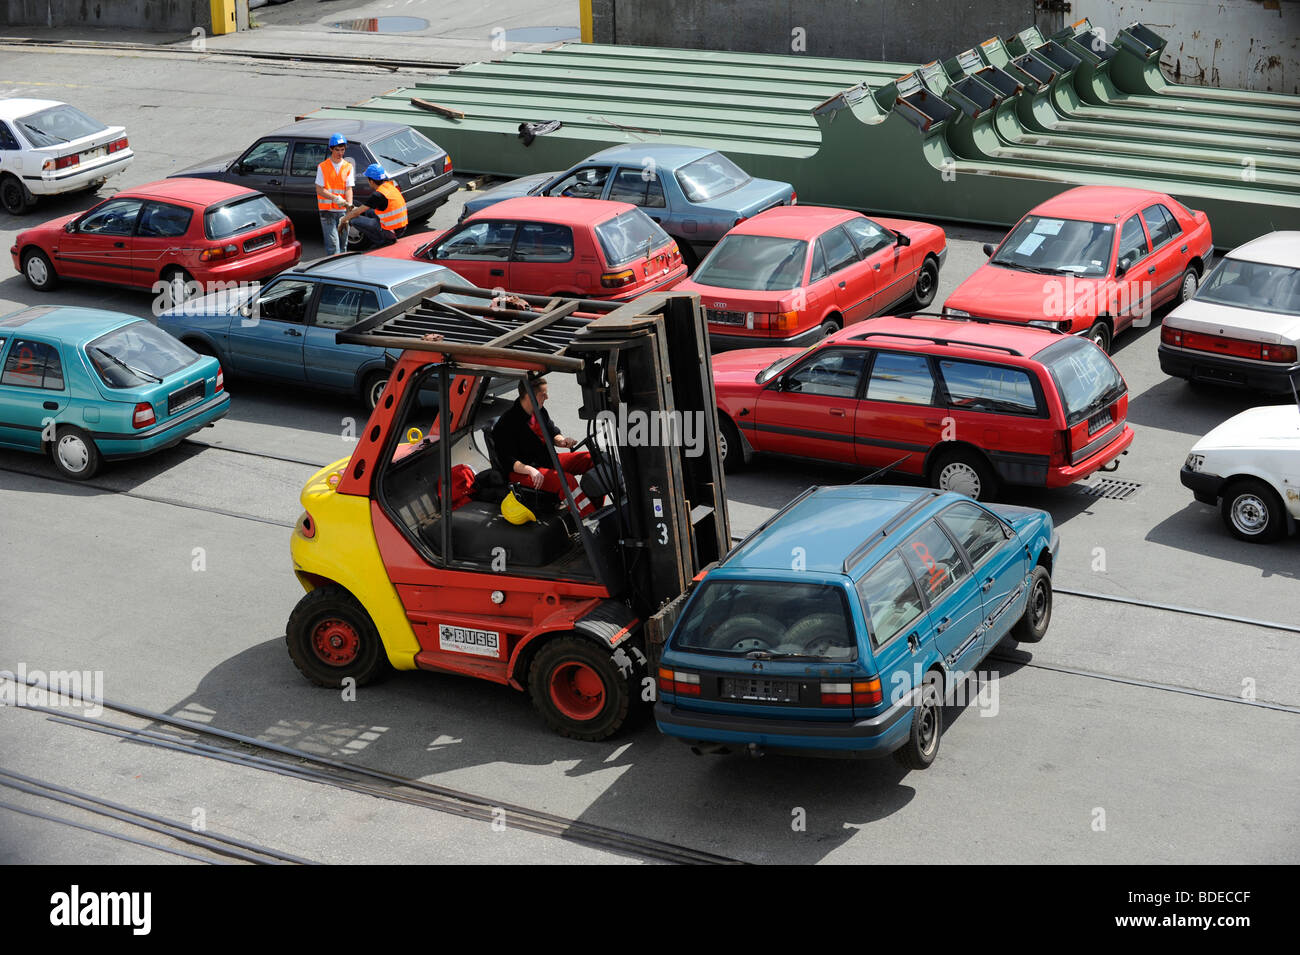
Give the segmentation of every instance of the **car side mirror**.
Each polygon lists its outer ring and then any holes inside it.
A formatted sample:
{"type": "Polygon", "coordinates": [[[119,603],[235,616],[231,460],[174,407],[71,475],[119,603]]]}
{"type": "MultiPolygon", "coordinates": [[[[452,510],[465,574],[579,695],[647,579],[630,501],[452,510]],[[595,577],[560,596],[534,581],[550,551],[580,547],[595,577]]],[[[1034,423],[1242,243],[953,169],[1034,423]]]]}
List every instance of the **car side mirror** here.
{"type": "Polygon", "coordinates": [[[77,224],[76,220],[71,220],[64,224],[63,230],[70,234],[75,232],[77,228],[77,224]]]}
{"type": "Polygon", "coordinates": [[[986,257],[991,257],[997,249],[992,243],[983,243],[982,249],[986,257]]]}
{"type": "Polygon", "coordinates": [[[1128,270],[1131,264],[1130,259],[1124,258],[1116,265],[1115,275],[1117,278],[1123,276],[1128,270]]]}
{"type": "Polygon", "coordinates": [[[251,317],[252,311],[251,305],[246,304],[241,306],[238,311],[240,315],[246,318],[251,317]]]}
{"type": "Polygon", "coordinates": [[[900,231],[896,236],[895,246],[902,247],[910,246],[911,242],[910,237],[900,231]]]}
{"type": "Polygon", "coordinates": [[[240,160],[236,160],[231,168],[233,172],[238,175],[246,175],[248,171],[246,163],[240,160]]]}

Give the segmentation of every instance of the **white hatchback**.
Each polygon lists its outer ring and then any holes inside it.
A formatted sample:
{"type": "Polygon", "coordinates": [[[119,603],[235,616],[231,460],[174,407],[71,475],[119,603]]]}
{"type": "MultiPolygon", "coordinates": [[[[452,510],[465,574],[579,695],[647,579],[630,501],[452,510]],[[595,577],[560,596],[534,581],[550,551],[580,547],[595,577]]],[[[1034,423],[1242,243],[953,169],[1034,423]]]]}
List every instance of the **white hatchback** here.
{"type": "Polygon", "coordinates": [[[1171,376],[1241,387],[1271,393],[1290,393],[1290,378],[1300,365],[1300,232],[1278,232],[1259,237],[1228,253],[1202,282],[1194,297],[1177,308],[1163,320],[1159,350],[1160,368],[1171,376]]]}
{"type": "Polygon", "coordinates": [[[1213,506],[1218,504],[1227,530],[1240,540],[1263,543],[1278,540],[1300,519],[1300,403],[1250,408],[1218,426],[1194,444],[1179,476],[1198,501],[1213,506]]]}
{"type": "Polygon", "coordinates": [[[0,99],[0,205],[11,215],[21,215],[34,207],[37,197],[97,188],[111,176],[122,172],[134,158],[123,126],[106,126],[71,106],[57,101],[30,99],[0,99]]]}

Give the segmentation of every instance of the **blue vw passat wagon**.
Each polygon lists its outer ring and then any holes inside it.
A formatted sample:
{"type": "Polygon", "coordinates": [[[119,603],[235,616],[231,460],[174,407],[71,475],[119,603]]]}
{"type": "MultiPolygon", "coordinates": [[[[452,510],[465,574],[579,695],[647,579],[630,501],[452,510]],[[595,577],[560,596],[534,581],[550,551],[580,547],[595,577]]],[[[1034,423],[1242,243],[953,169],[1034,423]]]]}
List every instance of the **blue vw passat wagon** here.
{"type": "Polygon", "coordinates": [[[943,705],[1008,632],[1017,641],[1038,642],[1049,627],[1052,602],[1051,574],[1060,542],[1049,514],[1030,508],[980,504],[962,495],[912,487],[854,486],[808,489],[742,542],[696,584],[669,636],[659,664],[656,721],[663,732],[691,744],[697,752],[742,749],[842,756],[881,756],[892,753],[908,768],[924,769],[935,759],[942,731],[943,705]]]}

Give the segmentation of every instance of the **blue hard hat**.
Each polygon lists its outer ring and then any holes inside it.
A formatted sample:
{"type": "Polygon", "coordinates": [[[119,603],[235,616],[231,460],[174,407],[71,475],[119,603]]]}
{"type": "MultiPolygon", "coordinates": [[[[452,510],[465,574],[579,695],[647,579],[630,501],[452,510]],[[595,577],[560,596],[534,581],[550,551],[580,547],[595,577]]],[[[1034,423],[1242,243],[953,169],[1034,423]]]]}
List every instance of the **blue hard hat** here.
{"type": "Polygon", "coordinates": [[[364,175],[366,178],[377,181],[383,181],[390,178],[386,172],[383,166],[378,163],[372,163],[365,170],[364,175]]]}
{"type": "Polygon", "coordinates": [[[346,137],[339,133],[335,133],[330,137],[329,142],[330,148],[340,145],[347,145],[346,137]]]}

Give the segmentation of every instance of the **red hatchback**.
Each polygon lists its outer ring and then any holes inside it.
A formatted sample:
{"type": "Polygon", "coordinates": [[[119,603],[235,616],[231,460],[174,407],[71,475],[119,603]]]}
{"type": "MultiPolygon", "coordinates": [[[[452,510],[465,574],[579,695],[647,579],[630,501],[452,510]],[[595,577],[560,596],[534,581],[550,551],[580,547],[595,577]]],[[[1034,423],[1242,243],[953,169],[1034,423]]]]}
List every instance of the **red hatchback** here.
{"type": "Polygon", "coordinates": [[[891,219],[869,219],[856,212],[824,207],[794,206],[766,210],[731,229],[691,276],[674,290],[699,294],[706,313],[713,351],[771,345],[806,345],[851,323],[890,312],[908,301],[918,309],[928,306],[936,293],[940,268],[946,255],[946,238],[942,228],[924,223],[891,219]]]}
{"type": "Polygon", "coordinates": [[[1171,301],[1181,303],[1190,300],[1209,264],[1213,249],[1210,224],[1204,212],[1191,211],[1166,194],[1125,187],[1084,186],[1071,189],[1037,206],[1020,221],[996,249],[989,243],[983,249],[991,258],[956,289],[943,306],[945,315],[996,318],[1030,323],[1088,336],[1108,353],[1115,335],[1131,325],[1146,327],[1153,309],[1171,301]]]}
{"type": "Polygon", "coordinates": [[[771,452],[920,476],[936,487],[988,500],[1002,483],[1060,487],[1116,465],[1134,438],[1126,422],[1127,386],[1111,360],[1091,342],[1054,331],[972,320],[884,317],[861,326],[847,328],[806,349],[751,349],[714,356],[713,366],[725,467],[734,471],[756,452],[771,452]]]}
{"type": "Polygon", "coordinates": [[[446,232],[408,236],[369,254],[429,261],[451,268],[474,284],[486,288],[502,287],[518,293],[626,301],[653,290],[670,288],[687,275],[677,243],[640,209],[628,203],[575,198],[523,197],[495,203],[446,232]]]}
{"type": "Polygon", "coordinates": [[[228,283],[262,280],[298,263],[302,245],[296,240],[291,222],[263,193],[216,181],[178,178],[165,180],[117,193],[83,213],[60,217],[20,233],[11,249],[14,264],[35,290],[52,290],[60,279],[78,279],[164,291],[163,282],[171,299],[196,293],[200,284],[204,292],[232,287],[228,283]]]}

